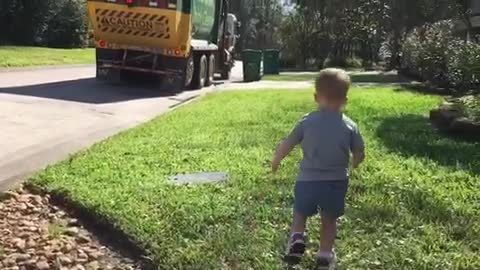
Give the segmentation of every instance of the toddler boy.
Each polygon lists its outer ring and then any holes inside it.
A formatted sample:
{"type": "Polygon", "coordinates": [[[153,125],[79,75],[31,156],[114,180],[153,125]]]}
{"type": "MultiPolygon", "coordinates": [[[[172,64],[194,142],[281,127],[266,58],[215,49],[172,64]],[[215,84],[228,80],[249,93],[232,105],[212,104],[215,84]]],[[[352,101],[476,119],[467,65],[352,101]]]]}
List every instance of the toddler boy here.
{"type": "Polygon", "coordinates": [[[356,169],[365,158],[364,142],[355,123],[341,112],[347,102],[347,94],[351,84],[351,79],[345,71],[338,69],[324,69],[320,73],[316,81],[315,101],[318,105],[318,110],[306,115],[297,124],[288,137],[281,142],[272,161],[272,169],[274,173],[278,170],[281,162],[293,149],[297,145],[301,145],[303,156],[295,188],[294,218],[286,255],[284,259],[288,264],[298,264],[305,251],[305,231],[307,218],[320,212],[321,220],[320,246],[317,256],[317,269],[330,269],[336,266],[336,256],[333,250],[337,227],[337,219],[344,214],[346,193],[348,188],[350,154],[352,154],[352,167],[356,169]]]}

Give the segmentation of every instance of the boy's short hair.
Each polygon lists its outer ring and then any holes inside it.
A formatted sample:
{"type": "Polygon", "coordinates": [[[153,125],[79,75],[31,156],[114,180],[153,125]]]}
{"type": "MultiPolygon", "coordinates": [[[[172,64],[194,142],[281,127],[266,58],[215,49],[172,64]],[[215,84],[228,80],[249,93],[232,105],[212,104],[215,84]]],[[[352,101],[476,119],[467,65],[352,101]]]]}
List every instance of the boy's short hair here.
{"type": "Polygon", "coordinates": [[[315,83],[316,93],[327,98],[332,99],[343,99],[347,97],[348,91],[351,85],[351,79],[347,72],[341,69],[335,68],[328,68],[320,71],[315,83]]]}

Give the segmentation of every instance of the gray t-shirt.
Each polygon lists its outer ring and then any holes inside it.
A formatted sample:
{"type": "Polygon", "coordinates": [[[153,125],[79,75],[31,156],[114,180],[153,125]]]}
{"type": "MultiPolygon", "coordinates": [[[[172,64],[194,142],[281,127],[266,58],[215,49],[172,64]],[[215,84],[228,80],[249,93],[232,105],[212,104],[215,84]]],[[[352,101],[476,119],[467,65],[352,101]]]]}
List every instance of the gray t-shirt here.
{"type": "Polygon", "coordinates": [[[298,177],[298,181],[318,181],[341,180],[347,180],[349,176],[348,170],[351,152],[364,150],[364,142],[360,133],[355,123],[346,116],[339,112],[327,110],[318,110],[307,115],[299,122],[286,139],[291,145],[295,145],[300,144],[303,151],[303,158],[300,164],[300,171],[298,177]]]}

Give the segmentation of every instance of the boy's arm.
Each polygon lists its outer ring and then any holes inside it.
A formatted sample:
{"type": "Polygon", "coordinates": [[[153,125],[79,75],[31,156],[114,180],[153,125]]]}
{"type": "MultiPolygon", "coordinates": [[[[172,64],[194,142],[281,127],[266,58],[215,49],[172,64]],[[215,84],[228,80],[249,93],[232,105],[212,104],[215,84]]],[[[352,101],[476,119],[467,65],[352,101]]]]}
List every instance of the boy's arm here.
{"type": "Polygon", "coordinates": [[[358,167],[365,159],[365,151],[363,150],[358,151],[352,152],[352,165],[354,169],[358,168],[358,167]]]}
{"type": "Polygon", "coordinates": [[[288,137],[281,142],[278,146],[272,160],[272,172],[275,173],[278,169],[282,161],[295,147],[298,144],[303,140],[303,134],[302,121],[300,121],[291,132],[288,137]]]}
{"type": "Polygon", "coordinates": [[[365,153],[365,144],[360,132],[356,126],[353,131],[351,144],[352,160],[352,165],[354,169],[358,168],[359,165],[364,161],[366,156],[365,153]]]}
{"type": "Polygon", "coordinates": [[[294,149],[295,145],[290,144],[287,140],[283,140],[278,146],[274,155],[272,162],[272,173],[276,173],[280,165],[282,160],[294,149]]]}

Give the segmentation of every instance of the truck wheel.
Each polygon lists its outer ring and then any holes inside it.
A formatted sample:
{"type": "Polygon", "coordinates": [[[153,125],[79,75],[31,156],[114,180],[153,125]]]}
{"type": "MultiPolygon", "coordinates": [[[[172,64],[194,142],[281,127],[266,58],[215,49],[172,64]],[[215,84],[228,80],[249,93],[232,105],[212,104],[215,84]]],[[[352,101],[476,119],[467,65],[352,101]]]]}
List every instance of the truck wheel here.
{"type": "Polygon", "coordinates": [[[99,81],[106,81],[112,83],[116,83],[120,82],[122,78],[120,70],[111,69],[107,68],[99,68],[97,63],[96,72],[96,79],[99,81]]]}
{"type": "Polygon", "coordinates": [[[208,86],[212,85],[214,80],[215,69],[216,67],[215,57],[213,54],[209,56],[208,63],[208,68],[207,77],[205,85],[208,86]]]}
{"type": "Polygon", "coordinates": [[[184,79],[185,79],[183,87],[188,87],[192,83],[195,71],[195,64],[193,56],[193,54],[190,54],[189,58],[187,59],[187,63],[186,63],[184,79]]]}
{"type": "Polygon", "coordinates": [[[120,81],[121,75],[119,70],[112,69],[108,68],[100,68],[101,64],[102,63],[98,60],[103,58],[104,57],[105,51],[99,50],[101,49],[96,48],[96,79],[100,81],[116,82],[120,81]]]}
{"type": "Polygon", "coordinates": [[[202,56],[195,60],[195,67],[194,74],[191,86],[192,89],[200,89],[204,87],[206,82],[208,67],[208,63],[207,58],[204,54],[202,56]]]}
{"type": "Polygon", "coordinates": [[[163,92],[174,93],[172,94],[179,93],[185,88],[184,81],[183,82],[182,78],[170,77],[160,77],[159,80],[159,90],[163,92]]]}
{"type": "Polygon", "coordinates": [[[194,75],[195,68],[195,64],[194,59],[191,53],[183,67],[183,71],[184,71],[181,75],[177,76],[159,76],[158,81],[159,79],[159,86],[160,90],[164,91],[168,91],[172,93],[179,93],[187,88],[187,89],[191,87],[194,75]]]}

